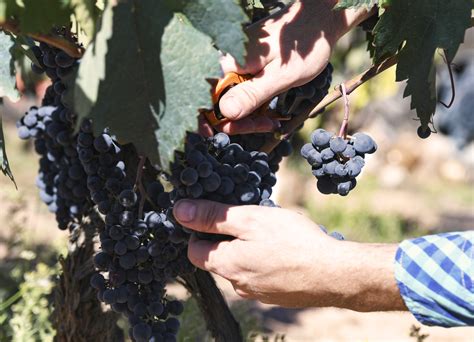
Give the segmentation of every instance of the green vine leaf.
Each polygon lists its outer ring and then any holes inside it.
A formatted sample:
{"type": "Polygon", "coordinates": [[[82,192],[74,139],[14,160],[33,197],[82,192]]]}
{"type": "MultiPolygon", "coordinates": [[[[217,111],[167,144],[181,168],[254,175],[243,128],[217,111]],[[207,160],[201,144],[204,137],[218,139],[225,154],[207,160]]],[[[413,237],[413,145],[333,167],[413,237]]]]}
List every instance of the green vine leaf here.
{"type": "Polygon", "coordinates": [[[19,1],[11,0],[7,0],[0,4],[0,19],[5,20],[13,16],[19,23],[19,27],[22,33],[46,33],[50,32],[51,28],[55,26],[64,26],[69,24],[72,13],[72,8],[70,5],[70,0],[25,0],[19,1]]]}
{"type": "Polygon", "coordinates": [[[411,108],[415,109],[422,125],[426,127],[430,121],[436,107],[435,79],[433,62],[436,49],[443,49],[449,51],[448,58],[452,59],[459,46],[463,42],[465,30],[471,26],[471,16],[472,2],[468,0],[392,0],[391,4],[380,18],[374,30],[375,38],[374,42],[375,48],[374,60],[377,62],[399,51],[399,61],[397,67],[397,81],[407,80],[407,86],[403,96],[411,96],[411,108]]]}
{"type": "Polygon", "coordinates": [[[19,98],[19,94],[16,88],[16,79],[15,75],[13,55],[17,54],[16,53],[15,43],[10,35],[0,31],[0,97],[8,96],[12,101],[17,101],[19,98]]]}
{"type": "Polygon", "coordinates": [[[107,126],[121,143],[133,143],[140,154],[147,156],[153,163],[167,169],[174,156],[174,150],[182,149],[186,131],[196,131],[198,123],[197,119],[198,109],[212,107],[209,85],[205,78],[217,78],[220,71],[218,60],[219,55],[210,38],[190,25],[183,15],[175,14],[159,1],[150,0],[132,1],[120,1],[117,6],[108,5],[102,17],[101,28],[94,41],[87,50],[80,64],[74,95],[75,108],[81,118],[90,117],[93,121],[96,135],[107,126]]]}
{"type": "Polygon", "coordinates": [[[9,177],[16,187],[18,187],[17,186],[10,168],[6,152],[4,135],[3,132],[2,122],[2,118],[0,115],[0,168],[2,172],[4,175],[9,177]]]}
{"type": "Polygon", "coordinates": [[[74,16],[78,23],[81,29],[85,34],[87,38],[87,44],[91,41],[94,35],[96,27],[96,23],[99,17],[100,13],[99,9],[96,6],[96,0],[71,0],[71,5],[74,12],[74,16]]]}
{"type": "Polygon", "coordinates": [[[240,1],[236,0],[168,0],[169,5],[173,10],[180,11],[185,14],[190,21],[197,29],[210,36],[221,51],[231,54],[241,65],[245,64],[245,58],[246,52],[245,45],[248,40],[243,28],[244,24],[249,22],[249,18],[240,5],[240,1]]]}

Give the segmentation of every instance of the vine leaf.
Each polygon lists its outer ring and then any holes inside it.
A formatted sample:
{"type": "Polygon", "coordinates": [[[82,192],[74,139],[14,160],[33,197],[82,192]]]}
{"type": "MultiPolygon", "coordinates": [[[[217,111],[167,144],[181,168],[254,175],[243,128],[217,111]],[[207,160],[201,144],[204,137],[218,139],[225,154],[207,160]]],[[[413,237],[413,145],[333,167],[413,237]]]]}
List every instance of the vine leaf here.
{"type": "Polygon", "coordinates": [[[245,65],[245,56],[246,52],[245,45],[248,40],[243,28],[244,24],[249,22],[249,19],[242,8],[239,0],[169,0],[168,3],[170,7],[185,14],[190,21],[197,29],[210,36],[221,51],[231,54],[241,65],[245,65]]]}
{"type": "Polygon", "coordinates": [[[70,5],[70,0],[44,0],[40,1],[36,0],[24,0],[20,1],[10,0],[5,0],[0,5],[0,20],[3,21],[13,16],[19,23],[20,30],[24,33],[46,33],[50,32],[51,28],[55,26],[67,26],[70,22],[70,17],[72,13],[72,8],[70,5]]]}
{"type": "Polygon", "coordinates": [[[465,30],[471,26],[471,10],[472,4],[470,0],[421,0],[417,1],[405,0],[392,0],[391,6],[387,8],[374,29],[375,39],[375,61],[379,61],[399,50],[399,61],[397,66],[396,81],[407,80],[407,86],[404,92],[404,96],[411,96],[411,108],[415,109],[422,125],[426,127],[435,111],[436,105],[434,55],[438,48],[450,51],[449,55],[452,59],[459,46],[463,42],[465,30]]]}
{"type": "Polygon", "coordinates": [[[17,101],[19,98],[19,94],[16,88],[16,80],[14,66],[13,55],[15,55],[15,43],[9,35],[5,33],[0,31],[0,97],[8,96],[12,101],[17,101]]]}
{"type": "Polygon", "coordinates": [[[95,26],[99,16],[100,12],[96,5],[97,0],[70,0],[74,13],[74,15],[81,29],[85,34],[87,38],[87,44],[92,39],[95,32],[95,26]]]}
{"type": "Polygon", "coordinates": [[[133,1],[120,1],[115,7],[109,2],[102,16],[101,28],[81,61],[74,89],[75,108],[81,118],[89,117],[93,120],[95,134],[99,133],[107,126],[121,143],[133,143],[140,154],[147,156],[152,162],[167,170],[174,156],[174,151],[183,147],[186,131],[196,131],[198,123],[197,117],[198,108],[211,108],[210,85],[206,82],[206,78],[217,78],[220,72],[218,60],[219,55],[208,36],[192,27],[183,15],[173,13],[161,1],[149,0],[133,1]]]}
{"type": "Polygon", "coordinates": [[[17,186],[10,168],[6,152],[4,134],[3,136],[2,118],[0,115],[0,168],[2,172],[4,175],[9,177],[16,187],[18,187],[17,186]]]}
{"type": "Polygon", "coordinates": [[[437,49],[445,49],[448,62],[452,60],[464,38],[464,33],[471,25],[472,0],[387,0],[383,1],[363,0],[341,0],[335,8],[370,7],[377,3],[381,6],[386,7],[374,29],[373,54],[374,63],[377,63],[398,52],[399,60],[397,66],[396,81],[408,80],[404,93],[404,97],[411,96],[411,108],[415,109],[422,126],[427,127],[435,111],[436,105],[434,55],[437,49]]]}

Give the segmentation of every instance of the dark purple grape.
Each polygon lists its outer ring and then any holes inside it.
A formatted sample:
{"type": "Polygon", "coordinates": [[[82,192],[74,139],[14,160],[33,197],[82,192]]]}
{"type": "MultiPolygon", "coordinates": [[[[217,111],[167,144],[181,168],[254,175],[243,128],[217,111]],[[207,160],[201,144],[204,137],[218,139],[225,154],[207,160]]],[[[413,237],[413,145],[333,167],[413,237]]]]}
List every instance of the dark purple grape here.
{"type": "Polygon", "coordinates": [[[377,147],[374,141],[371,137],[366,134],[362,133],[355,133],[351,140],[354,147],[357,153],[363,154],[368,153],[372,153],[376,151],[377,147]]]}
{"type": "Polygon", "coordinates": [[[67,68],[71,66],[74,62],[74,58],[71,57],[64,52],[62,51],[61,51],[57,53],[55,57],[55,64],[62,68],[67,68]]]}
{"type": "Polygon", "coordinates": [[[417,130],[417,134],[421,139],[425,139],[429,137],[431,135],[431,131],[429,127],[427,127],[419,126],[417,130]]]}
{"type": "Polygon", "coordinates": [[[139,323],[134,326],[133,327],[133,338],[138,342],[148,342],[151,336],[152,336],[152,332],[151,328],[148,324],[144,323],[139,323]]]}
{"type": "Polygon", "coordinates": [[[316,129],[311,135],[311,141],[314,147],[316,147],[322,150],[323,149],[329,146],[329,142],[333,134],[332,134],[328,132],[323,129],[316,129]]]}
{"type": "Polygon", "coordinates": [[[345,150],[348,142],[341,137],[332,137],[334,138],[330,139],[329,145],[331,150],[335,153],[341,153],[345,150]]]}
{"type": "Polygon", "coordinates": [[[183,184],[188,186],[192,185],[197,182],[197,181],[199,177],[198,173],[195,169],[188,167],[182,171],[180,175],[180,179],[183,184]]]}
{"type": "Polygon", "coordinates": [[[130,208],[132,207],[136,204],[138,199],[137,195],[134,191],[126,189],[121,192],[119,196],[119,201],[122,206],[126,208],[130,208]]]}

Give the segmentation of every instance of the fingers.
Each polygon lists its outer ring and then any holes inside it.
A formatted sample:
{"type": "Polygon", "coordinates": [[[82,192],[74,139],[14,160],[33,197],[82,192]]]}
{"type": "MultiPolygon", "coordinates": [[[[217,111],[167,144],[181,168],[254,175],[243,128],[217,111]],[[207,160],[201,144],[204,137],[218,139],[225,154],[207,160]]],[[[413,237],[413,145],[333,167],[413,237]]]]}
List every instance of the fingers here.
{"type": "Polygon", "coordinates": [[[206,233],[230,235],[239,238],[244,238],[252,229],[249,224],[252,220],[252,206],[231,206],[205,200],[182,200],[177,202],[173,209],[173,213],[178,222],[184,226],[194,230],[206,233]]]}
{"type": "Polygon", "coordinates": [[[204,270],[212,272],[225,278],[229,273],[230,263],[231,265],[228,249],[230,241],[214,242],[206,240],[197,239],[194,235],[189,239],[188,250],[188,259],[197,267],[204,270]]]}
{"type": "Polygon", "coordinates": [[[272,119],[268,117],[262,116],[256,116],[254,117],[249,117],[236,121],[229,121],[222,124],[217,125],[216,129],[227,134],[232,135],[238,134],[259,133],[263,133],[275,131],[277,129],[281,126],[278,120],[272,119]]]}
{"type": "Polygon", "coordinates": [[[267,101],[291,87],[296,80],[294,72],[290,72],[282,65],[280,60],[274,60],[269,64],[253,78],[249,80],[239,84],[232,88],[220,98],[219,106],[221,113],[226,117],[232,120],[239,120],[253,112],[267,101]]]}
{"type": "Polygon", "coordinates": [[[213,130],[211,124],[208,122],[203,114],[200,114],[198,118],[198,128],[199,134],[205,137],[212,137],[213,135],[213,130]]]}

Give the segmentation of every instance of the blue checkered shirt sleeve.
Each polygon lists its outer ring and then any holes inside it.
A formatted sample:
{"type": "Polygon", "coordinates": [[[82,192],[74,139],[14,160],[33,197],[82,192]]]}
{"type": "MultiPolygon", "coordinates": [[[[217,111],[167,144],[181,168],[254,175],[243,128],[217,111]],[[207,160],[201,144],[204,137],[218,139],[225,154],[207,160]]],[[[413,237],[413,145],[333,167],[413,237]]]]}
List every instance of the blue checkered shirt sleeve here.
{"type": "Polygon", "coordinates": [[[395,276],[402,296],[407,307],[421,324],[447,327],[464,326],[474,326],[474,231],[437,234],[404,241],[400,244],[396,254],[395,267],[395,276]]]}

